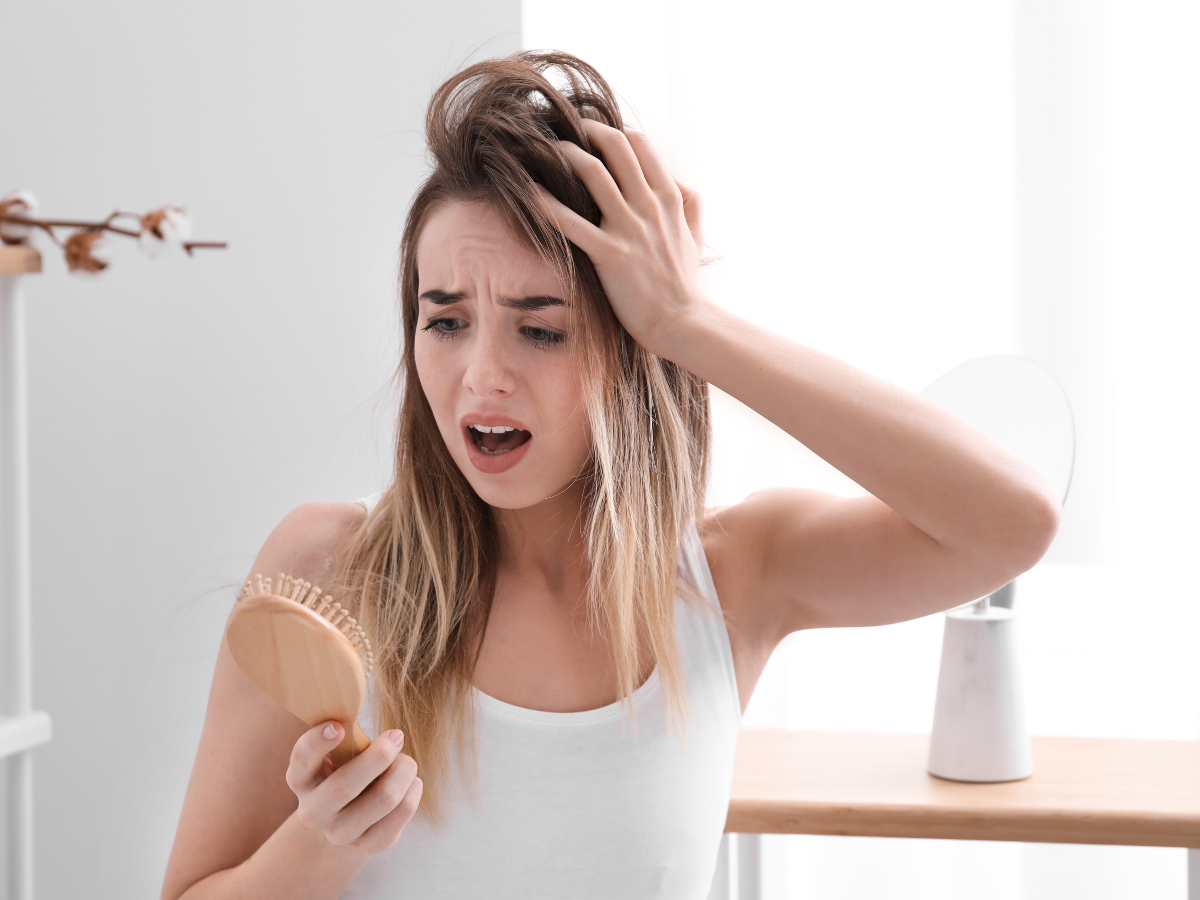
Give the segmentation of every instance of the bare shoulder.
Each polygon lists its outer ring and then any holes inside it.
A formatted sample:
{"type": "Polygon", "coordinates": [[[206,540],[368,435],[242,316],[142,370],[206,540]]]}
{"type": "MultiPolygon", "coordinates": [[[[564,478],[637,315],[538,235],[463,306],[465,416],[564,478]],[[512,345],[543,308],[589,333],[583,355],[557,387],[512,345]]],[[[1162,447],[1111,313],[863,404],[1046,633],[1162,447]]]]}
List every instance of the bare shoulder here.
{"type": "MultiPolygon", "coordinates": [[[[726,618],[743,710],[767,661],[778,643],[782,632],[773,605],[762,602],[763,576],[771,564],[772,536],[782,517],[814,514],[820,510],[825,494],[800,489],[778,488],[756,492],[737,504],[707,508],[698,528],[716,591],[726,618]]],[[[795,553],[804,553],[804,546],[794,546],[795,553]]]]}
{"type": "MultiPolygon", "coordinates": [[[[751,595],[759,584],[773,547],[773,540],[783,520],[807,520],[814,523],[828,507],[840,499],[817,491],[795,488],[773,488],[753,493],[737,504],[707,508],[698,529],[722,604],[726,611],[741,612],[752,599],[751,595]]],[[[806,549],[801,545],[792,545],[793,552],[803,553],[806,549]]]]}
{"type": "Polygon", "coordinates": [[[252,573],[272,577],[279,572],[317,582],[334,570],[347,544],[366,519],[366,509],[358,502],[311,502],[299,505],[286,515],[269,535],[255,561],[252,573]]]}
{"type": "MultiPolygon", "coordinates": [[[[223,633],[218,649],[203,729],[161,892],[164,900],[171,900],[213,873],[238,866],[252,855],[296,809],[297,799],[284,780],[293,746],[309,727],[258,688],[235,663],[223,633]]],[[[366,510],[358,503],[305,503],[287,514],[267,537],[249,573],[273,577],[281,572],[317,583],[337,565],[339,554],[366,518],[366,510]]]]}

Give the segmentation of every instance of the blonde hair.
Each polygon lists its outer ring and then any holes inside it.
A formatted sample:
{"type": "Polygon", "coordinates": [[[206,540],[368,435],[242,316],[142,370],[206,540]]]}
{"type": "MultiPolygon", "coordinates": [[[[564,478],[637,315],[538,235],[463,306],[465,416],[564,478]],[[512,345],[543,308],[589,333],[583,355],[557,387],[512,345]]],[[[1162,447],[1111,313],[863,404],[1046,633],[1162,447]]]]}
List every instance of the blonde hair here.
{"type": "Polygon", "coordinates": [[[555,143],[569,140],[598,156],[581,124],[584,115],[621,129],[619,106],[606,82],[590,65],[566,53],[526,51],[472,65],[447,80],[433,95],[426,115],[426,137],[433,166],[409,209],[402,240],[399,285],[404,344],[398,376],[403,386],[392,479],[376,507],[342,554],[338,580],[345,597],[356,597],[357,614],[375,647],[374,717],[377,728],[401,727],[425,785],[422,807],[436,822],[455,733],[461,765],[474,743],[470,685],[493,598],[499,537],[493,512],[476,494],[444,445],[416,372],[412,345],[418,316],[416,242],[432,211],[449,200],[487,203],[500,214],[512,233],[558,273],[571,295],[569,341],[580,368],[593,449],[581,477],[585,494],[580,516],[588,563],[585,601],[589,624],[609,637],[620,695],[633,713],[631,697],[647,661],[642,644],[651,648],[671,721],[685,723],[688,705],[674,634],[674,600],[677,590],[693,598],[698,590],[676,571],[680,544],[703,507],[710,443],[708,385],[675,364],[646,351],[624,330],[612,311],[591,262],[557,230],[532,189],[536,181],[574,211],[598,225],[599,210],[555,143]],[[546,77],[549,69],[560,74],[561,88],[546,77]]]}

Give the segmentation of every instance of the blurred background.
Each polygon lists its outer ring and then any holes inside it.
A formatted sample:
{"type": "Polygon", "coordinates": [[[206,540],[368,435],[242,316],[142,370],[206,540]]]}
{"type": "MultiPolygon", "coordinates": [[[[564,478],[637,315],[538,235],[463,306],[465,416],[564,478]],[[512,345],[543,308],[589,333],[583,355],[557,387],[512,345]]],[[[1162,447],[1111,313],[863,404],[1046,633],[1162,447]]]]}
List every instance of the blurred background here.
{"type": "MultiPolygon", "coordinates": [[[[719,303],[916,392],[962,361],[992,353],[1026,353],[1057,375],[1074,404],[1079,456],[1063,529],[1046,559],[1017,582],[1026,705],[1033,734],[1200,739],[1200,593],[1195,580],[1200,433],[1196,414],[1200,209],[1200,7],[1185,0],[846,0],[842,3],[687,0],[533,0],[169,5],[134,1],[0,6],[7,85],[0,95],[0,190],[32,189],[45,215],[93,218],[170,203],[188,206],[198,239],[229,240],[230,249],[147,260],[126,240],[99,278],[72,277],[44,239],[45,273],[26,279],[33,555],[34,705],[54,717],[54,740],[34,753],[38,896],[157,897],[201,728],[217,645],[238,585],[271,527],[299,502],[361,498],[387,477],[396,399],[388,383],[399,356],[394,280],[403,214],[424,170],[421,114],[433,88],[465,63],[525,47],[569,50],[598,67],[681,179],[705,197],[707,244],[721,260],[703,271],[707,288],[719,303]]],[[[764,841],[768,898],[1176,898],[1185,895],[1185,851],[1171,849],[791,836],[764,841]]],[[[893,626],[797,633],[777,650],[747,712],[746,727],[929,732],[943,625],[940,614],[893,626]]],[[[757,488],[793,483],[850,495],[859,488],[737,401],[716,393],[713,504],[735,502],[757,488]]]]}

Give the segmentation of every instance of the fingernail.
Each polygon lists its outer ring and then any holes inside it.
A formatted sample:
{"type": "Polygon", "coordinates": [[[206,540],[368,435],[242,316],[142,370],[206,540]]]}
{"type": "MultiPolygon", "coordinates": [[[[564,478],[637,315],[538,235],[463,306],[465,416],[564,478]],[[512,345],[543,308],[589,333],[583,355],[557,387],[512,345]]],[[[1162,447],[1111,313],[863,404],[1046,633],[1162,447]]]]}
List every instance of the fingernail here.
{"type": "Polygon", "coordinates": [[[399,730],[390,730],[388,733],[389,739],[398,747],[402,747],[404,738],[403,732],[399,730]]]}
{"type": "Polygon", "coordinates": [[[337,730],[334,725],[331,723],[326,725],[322,732],[323,737],[327,740],[331,740],[335,738],[337,734],[337,730]]]}

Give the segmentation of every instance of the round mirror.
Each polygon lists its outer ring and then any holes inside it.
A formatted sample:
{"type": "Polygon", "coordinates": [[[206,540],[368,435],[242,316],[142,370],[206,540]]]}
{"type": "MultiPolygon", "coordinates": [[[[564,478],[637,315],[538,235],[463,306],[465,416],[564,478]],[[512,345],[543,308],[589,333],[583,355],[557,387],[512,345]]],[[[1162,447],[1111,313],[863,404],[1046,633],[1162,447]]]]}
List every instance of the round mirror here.
{"type": "MultiPolygon", "coordinates": [[[[939,378],[921,392],[922,396],[976,426],[1010,450],[1045,471],[1051,478],[1064,504],[1069,493],[1075,457],[1075,429],[1070,403],[1061,385],[1048,369],[1026,356],[985,356],[964,363],[939,378]]],[[[991,603],[1011,608],[1013,584],[1009,584],[992,595],[991,603]]]]}

